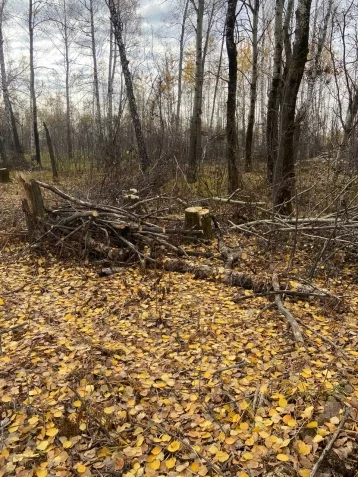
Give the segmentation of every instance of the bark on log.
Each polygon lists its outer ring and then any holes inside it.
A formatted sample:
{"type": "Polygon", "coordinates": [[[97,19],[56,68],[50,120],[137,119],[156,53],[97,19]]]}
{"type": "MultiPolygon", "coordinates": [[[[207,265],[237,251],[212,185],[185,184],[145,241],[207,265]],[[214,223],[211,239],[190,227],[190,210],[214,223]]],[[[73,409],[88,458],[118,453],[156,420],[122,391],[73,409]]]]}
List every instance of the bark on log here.
{"type": "MultiPolygon", "coordinates": [[[[279,293],[275,295],[275,303],[278,309],[282,314],[284,316],[285,320],[290,326],[295,339],[299,343],[304,343],[304,340],[298,324],[296,320],[292,314],[284,307],[281,299],[281,295],[279,293]]],[[[280,287],[278,277],[276,273],[274,273],[272,279],[272,284],[275,291],[280,292],[280,287]]]]}
{"type": "MultiPolygon", "coordinates": [[[[269,289],[271,285],[267,282],[257,280],[249,275],[217,267],[211,267],[207,265],[197,265],[196,263],[181,259],[166,258],[162,265],[163,270],[178,273],[191,273],[197,279],[209,280],[215,282],[222,283],[229,286],[238,287],[250,290],[252,290],[257,293],[262,293],[269,289]]],[[[119,267],[108,267],[101,270],[99,274],[101,276],[110,276],[117,273],[121,273],[123,269],[119,267]]]]}
{"type": "Polygon", "coordinates": [[[180,273],[190,273],[199,279],[206,279],[212,281],[214,281],[235,287],[239,287],[257,292],[263,292],[271,288],[270,284],[264,281],[257,280],[253,277],[246,274],[217,267],[213,267],[206,265],[197,265],[196,263],[187,261],[187,260],[167,258],[163,263],[163,267],[166,271],[170,271],[180,273]]]}
{"type": "Polygon", "coordinates": [[[26,219],[28,230],[29,241],[32,242],[36,240],[39,232],[41,228],[40,224],[42,219],[45,215],[45,210],[42,196],[40,188],[37,182],[33,179],[27,180],[22,176],[20,176],[20,181],[23,186],[24,196],[22,202],[22,206],[26,219]]]}
{"type": "Polygon", "coordinates": [[[211,218],[209,212],[209,210],[201,207],[190,207],[185,210],[185,230],[202,230],[204,239],[208,240],[212,239],[213,235],[211,218]]]}
{"type": "Polygon", "coordinates": [[[10,181],[10,179],[9,170],[5,168],[1,168],[0,171],[0,183],[9,183],[10,181]]]}

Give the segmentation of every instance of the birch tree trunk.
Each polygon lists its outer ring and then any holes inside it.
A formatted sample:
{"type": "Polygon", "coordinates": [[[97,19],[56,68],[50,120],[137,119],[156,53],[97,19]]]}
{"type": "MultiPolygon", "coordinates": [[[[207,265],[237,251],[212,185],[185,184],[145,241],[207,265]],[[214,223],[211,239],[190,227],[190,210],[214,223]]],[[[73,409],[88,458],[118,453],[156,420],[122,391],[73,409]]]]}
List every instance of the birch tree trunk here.
{"type": "Polygon", "coordinates": [[[134,93],[132,80],[123,37],[123,24],[120,13],[113,0],[106,0],[107,5],[109,8],[114,34],[118,47],[121,62],[122,70],[125,82],[128,101],[131,115],[139,152],[139,157],[143,171],[147,170],[149,166],[149,160],[146,147],[144,140],[140,119],[138,113],[136,101],[134,93]]]}
{"type": "Polygon", "coordinates": [[[202,110],[203,73],[203,34],[204,0],[198,0],[198,6],[195,5],[194,0],[192,0],[197,16],[196,39],[196,57],[195,80],[195,89],[193,111],[191,121],[188,166],[188,182],[193,184],[197,179],[197,166],[202,154],[201,132],[202,110]]]}
{"type": "Polygon", "coordinates": [[[70,83],[70,70],[69,47],[68,25],[67,20],[67,9],[66,0],[63,0],[63,12],[64,14],[63,35],[65,51],[65,77],[66,111],[66,125],[67,143],[67,147],[68,159],[72,161],[73,155],[73,150],[71,128],[71,118],[70,83]]]}
{"type": "Polygon", "coordinates": [[[116,44],[114,39],[113,27],[111,23],[110,30],[110,48],[109,55],[108,78],[108,89],[107,93],[108,109],[107,115],[108,131],[109,140],[112,141],[113,137],[113,99],[114,87],[113,89],[115,72],[116,68],[117,56],[116,44]]]}
{"type": "Polygon", "coordinates": [[[93,64],[93,73],[94,89],[94,93],[96,108],[96,117],[99,137],[100,143],[103,137],[102,126],[102,119],[100,99],[99,84],[98,74],[97,57],[97,52],[95,31],[93,1],[94,0],[90,0],[89,5],[90,20],[91,38],[91,45],[93,64]]]}
{"type": "Polygon", "coordinates": [[[257,92],[258,70],[258,21],[260,5],[260,0],[254,0],[254,7],[250,6],[253,17],[252,40],[252,68],[250,88],[250,103],[248,121],[245,145],[245,170],[249,173],[252,169],[252,151],[253,133],[255,121],[255,115],[257,92]]]}
{"type": "Polygon", "coordinates": [[[275,44],[272,79],[268,97],[266,134],[267,162],[267,176],[268,180],[272,185],[275,159],[277,155],[278,143],[278,125],[279,103],[279,92],[282,75],[282,66],[283,40],[282,21],[283,23],[283,9],[285,0],[276,0],[275,13],[275,44]]]}
{"type": "Polygon", "coordinates": [[[30,96],[32,116],[32,120],[33,136],[35,148],[35,156],[37,164],[41,167],[41,156],[39,135],[38,126],[37,97],[36,99],[35,80],[34,57],[34,28],[36,11],[34,11],[34,4],[33,0],[29,0],[29,11],[28,26],[29,30],[30,50],[30,96]]]}
{"type": "Polygon", "coordinates": [[[239,174],[237,161],[238,147],[238,142],[236,120],[236,107],[237,85],[237,49],[235,41],[236,10],[237,4],[237,0],[228,0],[227,4],[226,27],[226,43],[229,66],[228,95],[227,100],[227,114],[226,125],[227,145],[226,156],[227,154],[228,177],[228,192],[231,193],[238,189],[239,185],[239,174]]]}
{"type": "Polygon", "coordinates": [[[288,70],[286,82],[284,86],[283,95],[281,121],[281,132],[279,152],[275,166],[274,177],[273,200],[274,205],[277,211],[286,215],[292,213],[292,194],[295,188],[295,175],[293,151],[293,146],[295,119],[296,102],[308,55],[308,47],[310,20],[311,6],[312,0],[299,0],[296,12],[296,22],[295,39],[293,47],[291,59],[288,70]]]}
{"type": "Polygon", "coordinates": [[[179,129],[180,119],[181,106],[182,96],[182,80],[183,72],[184,50],[185,27],[188,14],[189,0],[186,0],[184,10],[182,22],[181,26],[181,30],[179,46],[179,54],[178,77],[178,85],[176,119],[176,128],[179,129]]]}

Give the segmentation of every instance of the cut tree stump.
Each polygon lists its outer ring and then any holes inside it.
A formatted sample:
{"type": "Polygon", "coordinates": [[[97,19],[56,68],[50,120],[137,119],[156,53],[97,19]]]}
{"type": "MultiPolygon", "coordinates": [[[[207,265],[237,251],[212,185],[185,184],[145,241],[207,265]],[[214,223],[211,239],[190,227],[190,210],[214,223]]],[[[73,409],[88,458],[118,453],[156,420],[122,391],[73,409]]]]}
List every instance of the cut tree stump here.
{"type": "Polygon", "coordinates": [[[0,168],[0,183],[9,183],[10,181],[9,169],[5,168],[0,168]]]}
{"type": "Polygon", "coordinates": [[[24,195],[22,202],[22,206],[26,219],[28,230],[28,234],[30,242],[37,240],[38,232],[42,233],[41,232],[41,220],[45,215],[45,211],[42,194],[40,188],[38,184],[35,180],[31,179],[29,180],[21,175],[19,179],[23,186],[24,195]]]}
{"type": "Polygon", "coordinates": [[[202,230],[204,239],[209,240],[213,238],[212,223],[210,215],[209,210],[199,206],[195,207],[190,207],[185,210],[185,230],[202,230]]]}

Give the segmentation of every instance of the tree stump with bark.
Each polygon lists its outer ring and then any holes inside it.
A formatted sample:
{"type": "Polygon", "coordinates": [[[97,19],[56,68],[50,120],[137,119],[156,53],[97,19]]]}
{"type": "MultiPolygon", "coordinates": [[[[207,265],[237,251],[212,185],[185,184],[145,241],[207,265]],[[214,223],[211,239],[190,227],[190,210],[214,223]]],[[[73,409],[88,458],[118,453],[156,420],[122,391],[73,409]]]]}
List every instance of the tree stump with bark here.
{"type": "Polygon", "coordinates": [[[199,206],[197,207],[190,207],[185,210],[185,230],[201,230],[203,234],[203,239],[209,240],[213,238],[212,223],[210,215],[209,210],[199,206]]]}
{"type": "Polygon", "coordinates": [[[20,180],[23,186],[24,194],[22,202],[22,206],[26,219],[28,230],[28,234],[30,242],[32,242],[36,240],[39,233],[41,233],[41,220],[45,215],[45,209],[42,194],[39,186],[37,182],[32,179],[28,180],[22,176],[20,176],[20,180]]]}
{"type": "Polygon", "coordinates": [[[1,168],[0,171],[0,183],[8,183],[10,182],[10,178],[9,171],[7,168],[1,168]]]}

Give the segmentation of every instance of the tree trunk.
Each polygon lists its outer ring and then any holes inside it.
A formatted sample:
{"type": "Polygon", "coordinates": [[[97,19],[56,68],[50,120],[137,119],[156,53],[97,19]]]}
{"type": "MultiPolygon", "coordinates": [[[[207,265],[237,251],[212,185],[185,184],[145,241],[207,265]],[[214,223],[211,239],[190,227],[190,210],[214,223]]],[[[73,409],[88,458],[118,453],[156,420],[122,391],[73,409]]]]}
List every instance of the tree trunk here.
{"type": "MultiPolygon", "coordinates": [[[[8,183],[10,182],[10,178],[9,171],[7,168],[0,168],[0,183],[8,183]]],[[[1,137],[0,138],[0,158],[1,156],[1,144],[3,141],[1,137]]]]}
{"type": "Polygon", "coordinates": [[[274,177],[273,201],[275,207],[278,212],[288,215],[292,212],[292,194],[295,188],[295,175],[293,151],[293,146],[296,102],[308,55],[308,47],[311,5],[312,0],[299,0],[296,12],[296,22],[295,39],[291,59],[288,70],[287,77],[283,92],[283,96],[280,133],[281,139],[279,152],[275,166],[274,177]]]}
{"type": "Polygon", "coordinates": [[[258,67],[258,21],[260,5],[260,0],[254,0],[254,6],[252,9],[253,20],[252,37],[252,69],[250,89],[250,104],[246,137],[245,152],[245,170],[249,173],[252,169],[252,151],[253,133],[255,121],[255,113],[257,93],[258,67]]]}
{"type": "Polygon", "coordinates": [[[332,11],[333,0],[328,0],[327,9],[320,35],[317,40],[317,44],[316,51],[313,51],[313,64],[308,76],[308,84],[306,100],[302,104],[296,114],[295,124],[296,123],[294,139],[294,155],[295,163],[297,160],[297,155],[300,141],[301,125],[306,121],[309,109],[312,104],[314,89],[317,77],[323,50],[326,41],[328,26],[332,11]]]}
{"type": "Polygon", "coordinates": [[[8,169],[3,169],[4,166],[5,168],[8,166],[8,162],[5,145],[4,140],[2,136],[0,136],[0,163],[1,171],[7,170],[8,169]]]}
{"type": "Polygon", "coordinates": [[[146,147],[144,140],[140,119],[138,114],[136,101],[134,93],[132,79],[127,58],[123,37],[123,23],[119,12],[115,5],[114,0],[106,0],[108,6],[110,11],[113,28],[119,51],[123,75],[124,75],[128,101],[138,146],[140,160],[143,171],[147,170],[149,166],[149,160],[146,147]]]}
{"type": "Polygon", "coordinates": [[[65,78],[66,100],[66,125],[67,141],[67,145],[68,159],[71,160],[73,159],[73,150],[71,128],[71,116],[70,93],[70,69],[69,50],[68,27],[67,21],[66,0],[63,0],[64,20],[64,26],[63,24],[64,32],[65,61],[65,78]]]}
{"type": "Polygon", "coordinates": [[[113,96],[114,90],[113,88],[117,57],[116,44],[113,38],[114,36],[112,23],[110,26],[110,47],[109,56],[108,79],[108,89],[107,93],[108,107],[107,119],[108,127],[108,133],[109,141],[111,142],[113,138],[113,96]]]}
{"type": "Polygon", "coordinates": [[[47,143],[50,157],[51,166],[53,178],[54,182],[58,180],[58,174],[54,152],[52,141],[49,131],[45,122],[43,124],[45,130],[47,143]]]}
{"type": "Polygon", "coordinates": [[[202,112],[202,101],[203,79],[203,44],[202,46],[203,34],[204,0],[198,0],[198,7],[195,7],[197,16],[196,41],[196,57],[195,80],[195,93],[194,98],[193,111],[191,121],[188,166],[188,182],[193,184],[197,179],[197,166],[202,154],[201,133],[202,126],[201,122],[202,112]]]}
{"type": "Polygon", "coordinates": [[[180,41],[179,46],[179,54],[178,77],[178,92],[176,116],[176,128],[179,129],[182,94],[182,77],[183,71],[184,49],[185,26],[188,14],[189,0],[186,0],[181,27],[180,41]]]}
{"type": "Polygon", "coordinates": [[[215,81],[214,93],[212,103],[212,109],[210,121],[210,130],[212,130],[213,126],[216,102],[217,95],[219,82],[221,73],[222,63],[223,52],[226,34],[225,31],[223,33],[220,51],[219,61],[218,66],[217,73],[215,81]]]}
{"type": "Polygon", "coordinates": [[[38,126],[37,101],[36,97],[35,84],[34,54],[34,29],[35,17],[36,13],[33,9],[33,0],[29,0],[29,19],[28,24],[29,28],[30,50],[30,91],[32,116],[33,130],[33,136],[35,147],[36,161],[39,166],[41,166],[41,159],[40,144],[38,126]]]}
{"type": "Polygon", "coordinates": [[[228,192],[231,193],[238,189],[239,185],[239,174],[237,161],[238,147],[238,142],[236,120],[236,106],[237,84],[237,49],[235,41],[236,10],[237,4],[237,0],[228,0],[228,3],[226,19],[226,43],[229,66],[229,77],[228,86],[227,109],[226,131],[227,139],[227,150],[226,150],[228,170],[228,192]]]}
{"type": "Polygon", "coordinates": [[[22,155],[22,150],[19,139],[16,122],[12,109],[8,87],[5,60],[4,49],[3,26],[3,21],[4,9],[6,2],[2,1],[0,8],[0,61],[1,79],[1,83],[3,95],[5,114],[8,130],[10,141],[10,146],[12,150],[18,154],[22,155]]]}
{"type": "Polygon", "coordinates": [[[90,12],[90,17],[91,39],[91,44],[93,64],[93,70],[94,92],[96,108],[96,116],[98,132],[99,139],[100,143],[103,137],[102,130],[102,120],[100,100],[99,83],[98,75],[97,58],[97,52],[95,34],[94,14],[93,5],[93,0],[90,0],[89,8],[90,12]]]}
{"type": "Polygon", "coordinates": [[[278,125],[279,103],[279,92],[282,73],[282,69],[281,65],[282,61],[283,43],[283,38],[282,25],[284,0],[276,0],[275,15],[275,47],[273,65],[273,74],[268,98],[266,134],[267,150],[267,176],[268,180],[272,185],[275,159],[277,155],[278,143],[278,125]]]}

